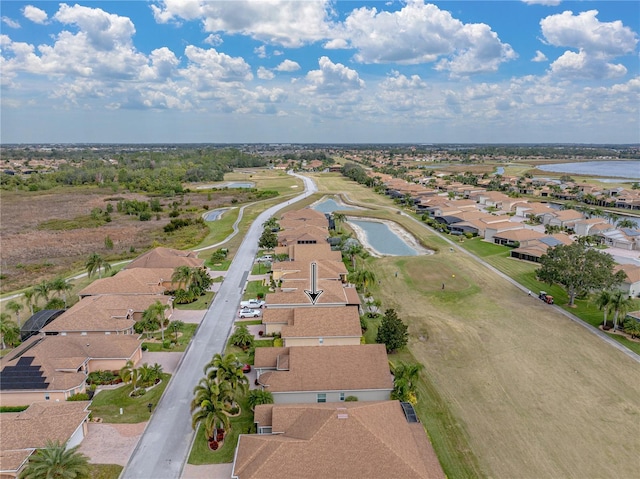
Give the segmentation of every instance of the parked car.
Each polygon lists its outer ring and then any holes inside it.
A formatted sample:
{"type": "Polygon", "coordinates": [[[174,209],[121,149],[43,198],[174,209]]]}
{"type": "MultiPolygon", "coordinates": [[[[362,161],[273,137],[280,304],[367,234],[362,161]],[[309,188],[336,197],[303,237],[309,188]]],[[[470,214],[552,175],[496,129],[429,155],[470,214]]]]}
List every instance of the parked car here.
{"type": "Polygon", "coordinates": [[[255,260],[259,263],[263,263],[272,262],[273,260],[271,255],[265,255],[260,257],[255,260]]]}
{"type": "Polygon", "coordinates": [[[261,312],[259,310],[250,308],[244,308],[239,311],[239,317],[242,318],[256,318],[261,316],[261,312]]]}
{"type": "Polygon", "coordinates": [[[247,308],[257,309],[261,308],[265,305],[265,301],[263,300],[254,299],[250,299],[245,301],[241,301],[240,306],[240,307],[244,309],[247,308]]]}
{"type": "Polygon", "coordinates": [[[247,364],[244,364],[242,371],[243,373],[247,373],[251,371],[251,365],[247,364]]]}

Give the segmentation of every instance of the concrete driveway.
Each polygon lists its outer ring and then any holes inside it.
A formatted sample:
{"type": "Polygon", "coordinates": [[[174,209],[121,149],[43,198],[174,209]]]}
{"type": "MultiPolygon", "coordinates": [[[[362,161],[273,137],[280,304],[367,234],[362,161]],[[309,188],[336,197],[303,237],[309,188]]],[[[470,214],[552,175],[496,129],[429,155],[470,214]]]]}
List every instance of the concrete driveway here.
{"type": "Polygon", "coordinates": [[[183,471],[182,479],[229,479],[231,476],[233,464],[231,463],[227,463],[223,464],[201,465],[194,465],[186,464],[183,471]]]}
{"type": "Polygon", "coordinates": [[[206,314],[206,310],[184,310],[174,309],[171,318],[172,321],[177,320],[181,321],[185,323],[199,324],[202,320],[206,314]]]}
{"type": "Polygon", "coordinates": [[[154,352],[144,351],[138,366],[147,363],[150,365],[157,363],[161,365],[165,373],[174,374],[177,369],[178,364],[184,353],[180,352],[154,352]]]}
{"type": "Polygon", "coordinates": [[[90,459],[90,463],[103,464],[118,464],[122,466],[126,465],[147,423],[145,422],[134,424],[121,424],[89,423],[87,435],[81,444],[79,451],[87,455],[90,459]]]}

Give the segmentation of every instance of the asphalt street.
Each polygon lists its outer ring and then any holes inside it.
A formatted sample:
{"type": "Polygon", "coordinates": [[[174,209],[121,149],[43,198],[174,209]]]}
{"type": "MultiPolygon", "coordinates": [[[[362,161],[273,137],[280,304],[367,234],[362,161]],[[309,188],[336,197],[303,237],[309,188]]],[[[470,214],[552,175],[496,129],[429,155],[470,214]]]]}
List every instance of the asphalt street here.
{"type": "Polygon", "coordinates": [[[193,395],[193,390],[199,380],[203,375],[203,366],[210,361],[214,353],[222,353],[233,325],[247,275],[251,270],[258,247],[258,240],[262,232],[262,224],[282,208],[307,197],[317,191],[317,187],[310,178],[299,176],[305,183],[305,192],[293,199],[272,207],[260,214],[251,226],[237,252],[217,295],[206,313],[175,374],[172,378],[159,404],[154,405],[154,412],[128,463],[120,477],[133,479],[150,478],[180,478],[194,435],[191,425],[190,405],[193,395]]]}

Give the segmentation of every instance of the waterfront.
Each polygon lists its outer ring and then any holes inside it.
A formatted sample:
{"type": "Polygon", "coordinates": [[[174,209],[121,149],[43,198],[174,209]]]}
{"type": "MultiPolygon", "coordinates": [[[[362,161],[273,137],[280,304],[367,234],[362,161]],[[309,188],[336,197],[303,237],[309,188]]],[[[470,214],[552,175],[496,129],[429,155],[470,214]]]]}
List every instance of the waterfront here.
{"type": "Polygon", "coordinates": [[[416,239],[396,223],[384,221],[348,218],[348,222],[365,248],[371,251],[374,256],[414,256],[422,254],[428,254],[432,252],[420,246],[416,239]]]}
{"type": "Polygon", "coordinates": [[[556,173],[576,174],[594,176],[606,178],[616,178],[630,181],[640,180],[640,160],[619,161],[615,160],[609,161],[600,161],[569,163],[562,163],[543,165],[537,167],[539,170],[556,173]]]}

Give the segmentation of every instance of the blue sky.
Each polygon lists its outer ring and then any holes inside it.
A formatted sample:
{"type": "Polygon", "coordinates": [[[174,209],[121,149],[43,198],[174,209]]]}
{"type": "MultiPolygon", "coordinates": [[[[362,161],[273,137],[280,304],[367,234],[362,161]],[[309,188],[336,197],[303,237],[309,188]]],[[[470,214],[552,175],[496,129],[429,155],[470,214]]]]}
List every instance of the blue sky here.
{"type": "Polygon", "coordinates": [[[165,0],[159,1],[2,2],[0,40],[2,66],[0,135],[2,143],[75,142],[140,143],[242,143],[246,142],[385,143],[481,142],[486,143],[640,143],[640,1],[593,1],[529,0],[519,1],[369,2],[298,0],[240,1],[165,0]]]}

